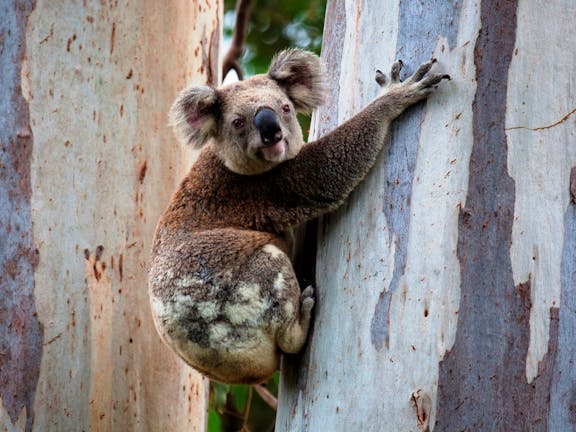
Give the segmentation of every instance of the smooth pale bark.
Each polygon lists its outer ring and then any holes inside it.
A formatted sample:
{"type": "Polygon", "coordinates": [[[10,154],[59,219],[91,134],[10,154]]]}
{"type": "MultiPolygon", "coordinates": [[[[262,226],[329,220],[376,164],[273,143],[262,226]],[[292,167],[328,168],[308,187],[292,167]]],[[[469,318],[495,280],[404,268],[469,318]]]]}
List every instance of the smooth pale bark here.
{"type": "Polygon", "coordinates": [[[317,299],[315,321],[305,353],[295,358],[285,358],[276,431],[327,431],[514,430],[571,431],[576,423],[574,403],[576,344],[576,168],[576,39],[572,37],[576,5],[572,0],[544,3],[533,1],[431,1],[329,0],[322,47],[332,87],[329,102],[314,115],[315,135],[322,135],[362,108],[378,91],[373,79],[375,68],[386,69],[396,57],[404,60],[406,75],[430,57],[438,58],[438,67],[453,76],[426,102],[408,110],[395,124],[387,147],[370,175],[341,210],[321,220],[316,270],[317,299]]]}
{"type": "Polygon", "coordinates": [[[0,429],[4,431],[204,431],[206,418],[207,382],[162,345],[152,324],[147,291],[148,260],[155,223],[191,160],[167,127],[167,112],[178,91],[193,79],[197,82],[217,81],[222,3],[178,1],[101,2],[59,1],[0,1],[0,281],[0,429]]]}

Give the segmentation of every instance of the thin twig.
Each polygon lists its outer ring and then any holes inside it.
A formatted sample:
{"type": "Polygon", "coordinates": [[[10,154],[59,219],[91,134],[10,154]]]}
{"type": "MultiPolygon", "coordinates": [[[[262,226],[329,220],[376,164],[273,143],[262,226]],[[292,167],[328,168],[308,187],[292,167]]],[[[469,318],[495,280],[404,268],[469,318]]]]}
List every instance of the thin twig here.
{"type": "Polygon", "coordinates": [[[253,385],[254,389],[258,394],[262,400],[266,403],[275,411],[277,411],[278,402],[277,399],[264,385],[260,384],[255,384],[257,385],[253,385]]]}
{"type": "Polygon", "coordinates": [[[249,417],[252,399],[253,393],[253,391],[251,385],[248,389],[248,397],[245,408],[243,416],[244,417],[241,432],[249,432],[248,426],[247,425],[249,417]]]}

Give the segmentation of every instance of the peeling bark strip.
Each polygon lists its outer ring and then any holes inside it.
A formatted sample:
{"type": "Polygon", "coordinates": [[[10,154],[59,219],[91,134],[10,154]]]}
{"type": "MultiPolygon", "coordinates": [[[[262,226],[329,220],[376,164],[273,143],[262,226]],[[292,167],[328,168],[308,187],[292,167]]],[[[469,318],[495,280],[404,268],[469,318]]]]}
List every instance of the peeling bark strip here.
{"type": "Polygon", "coordinates": [[[455,345],[440,364],[436,431],[468,430],[546,430],[549,407],[547,398],[558,340],[557,311],[553,310],[548,353],[539,370],[540,375],[530,384],[526,378],[526,355],[528,350],[530,331],[530,281],[514,287],[510,257],[511,237],[514,213],[515,185],[507,170],[507,146],[505,123],[508,71],[515,44],[517,0],[502,0],[494,2],[481,1],[481,29],[474,50],[477,81],[477,90],[473,106],[473,132],[474,140],[469,169],[470,174],[466,208],[461,209],[459,220],[458,258],[461,265],[461,301],[455,345]]]}
{"type": "Polygon", "coordinates": [[[30,163],[33,142],[30,128],[28,104],[22,95],[21,84],[21,72],[25,51],[25,30],[27,20],[35,5],[33,1],[4,2],[0,12],[0,50],[5,61],[0,64],[0,365],[0,394],[3,406],[14,424],[22,414],[26,416],[26,431],[32,430],[34,418],[33,406],[42,353],[43,328],[37,317],[34,295],[34,269],[38,261],[37,251],[33,244],[30,201],[31,195],[30,163]]]}
{"type": "MultiPolygon", "coordinates": [[[[402,117],[402,121],[394,123],[391,129],[391,144],[387,146],[385,164],[386,185],[383,211],[388,222],[390,242],[395,240],[394,270],[390,286],[381,293],[375,308],[371,325],[371,340],[376,349],[380,350],[384,345],[389,346],[389,307],[392,295],[398,288],[406,266],[411,206],[412,187],[416,163],[419,140],[420,127],[424,114],[424,104],[419,104],[406,110],[402,117]]],[[[402,59],[407,66],[402,74],[410,75],[415,67],[431,58],[436,41],[429,36],[436,33],[447,38],[451,49],[455,45],[460,13],[459,1],[440,0],[427,2],[425,8],[418,2],[402,0],[399,6],[399,31],[396,50],[398,59],[402,59]],[[418,22],[418,30],[413,29],[414,23],[418,22]],[[416,22],[414,16],[422,18],[416,22]]]]}

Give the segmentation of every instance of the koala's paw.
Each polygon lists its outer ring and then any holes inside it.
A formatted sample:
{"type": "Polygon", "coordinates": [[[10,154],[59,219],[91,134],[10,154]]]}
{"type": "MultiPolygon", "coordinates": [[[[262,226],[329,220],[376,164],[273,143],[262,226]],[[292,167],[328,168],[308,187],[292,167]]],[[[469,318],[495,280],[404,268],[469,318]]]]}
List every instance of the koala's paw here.
{"type": "Polygon", "coordinates": [[[314,292],[314,288],[311,286],[309,286],[303,290],[300,297],[301,307],[301,314],[304,316],[310,317],[313,308],[315,303],[314,292]]]}
{"type": "Polygon", "coordinates": [[[449,75],[441,73],[429,73],[432,67],[436,62],[436,58],[431,60],[419,66],[417,70],[407,79],[401,83],[399,76],[404,63],[400,60],[395,61],[391,68],[390,77],[390,81],[387,80],[386,75],[379,70],[376,71],[376,82],[382,87],[387,87],[387,89],[397,88],[402,91],[409,100],[409,104],[426,97],[433,91],[442,80],[446,79],[450,80],[452,78],[449,75]]]}

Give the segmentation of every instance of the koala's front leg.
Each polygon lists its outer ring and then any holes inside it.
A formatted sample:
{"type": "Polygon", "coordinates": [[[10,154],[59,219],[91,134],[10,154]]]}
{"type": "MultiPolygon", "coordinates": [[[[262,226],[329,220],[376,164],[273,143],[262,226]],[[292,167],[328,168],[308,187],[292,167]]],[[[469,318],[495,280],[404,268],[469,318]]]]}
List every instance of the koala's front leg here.
{"type": "Polygon", "coordinates": [[[391,124],[405,109],[429,96],[443,79],[449,79],[448,75],[441,73],[429,73],[436,60],[432,60],[419,67],[413,75],[402,83],[399,78],[402,62],[398,61],[393,64],[389,81],[381,71],[377,71],[376,80],[384,89],[383,93],[360,112],[328,134],[303,147],[297,157],[280,165],[270,180],[275,189],[283,192],[270,195],[277,200],[265,204],[269,210],[267,214],[274,216],[274,224],[281,230],[294,226],[337,208],[365,177],[374,164],[379,153],[386,142],[386,138],[391,124]]]}

